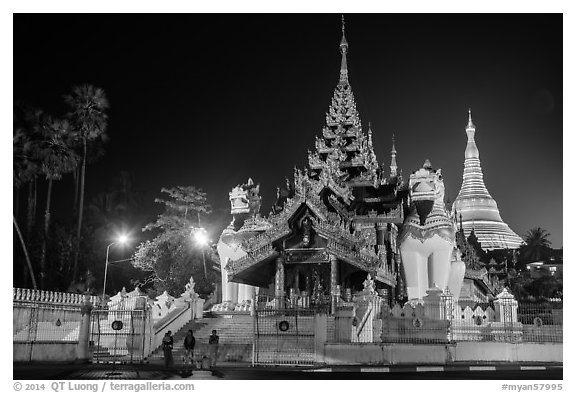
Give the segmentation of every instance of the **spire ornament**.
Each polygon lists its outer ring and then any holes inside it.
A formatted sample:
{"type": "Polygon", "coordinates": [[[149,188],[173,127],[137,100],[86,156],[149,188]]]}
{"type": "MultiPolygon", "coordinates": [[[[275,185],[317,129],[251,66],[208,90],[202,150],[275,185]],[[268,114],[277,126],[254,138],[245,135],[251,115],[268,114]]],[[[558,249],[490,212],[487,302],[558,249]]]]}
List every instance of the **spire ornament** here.
{"type": "Polygon", "coordinates": [[[340,45],[340,51],[342,55],[341,64],[340,77],[339,84],[348,84],[348,78],[347,61],[346,57],[348,50],[348,44],[345,35],[345,26],[344,15],[342,15],[342,37],[340,45]]]}
{"type": "Polygon", "coordinates": [[[475,130],[475,126],[472,121],[471,113],[471,109],[469,108],[468,114],[469,114],[468,124],[466,128],[466,130],[473,129],[475,130]]]}
{"type": "Polygon", "coordinates": [[[393,177],[397,176],[397,169],[396,154],[397,152],[395,148],[395,136],[393,133],[392,140],[391,160],[390,169],[390,176],[393,177]]]}

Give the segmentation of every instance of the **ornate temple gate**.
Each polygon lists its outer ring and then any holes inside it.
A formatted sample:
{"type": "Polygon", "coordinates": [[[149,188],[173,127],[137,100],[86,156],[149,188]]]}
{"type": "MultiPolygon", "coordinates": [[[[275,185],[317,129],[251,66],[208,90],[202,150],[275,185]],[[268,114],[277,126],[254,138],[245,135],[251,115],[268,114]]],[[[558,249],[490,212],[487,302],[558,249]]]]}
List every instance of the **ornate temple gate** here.
{"type": "Polygon", "coordinates": [[[291,309],[267,308],[266,309],[256,310],[254,314],[254,348],[253,361],[254,365],[312,365],[315,361],[315,334],[314,317],[318,311],[314,309],[305,309],[295,308],[291,309]]]}
{"type": "Polygon", "coordinates": [[[143,361],[145,357],[145,352],[147,335],[145,334],[146,328],[146,320],[147,316],[145,310],[117,310],[101,309],[92,311],[91,320],[90,347],[92,351],[93,363],[139,363],[143,361]]]}

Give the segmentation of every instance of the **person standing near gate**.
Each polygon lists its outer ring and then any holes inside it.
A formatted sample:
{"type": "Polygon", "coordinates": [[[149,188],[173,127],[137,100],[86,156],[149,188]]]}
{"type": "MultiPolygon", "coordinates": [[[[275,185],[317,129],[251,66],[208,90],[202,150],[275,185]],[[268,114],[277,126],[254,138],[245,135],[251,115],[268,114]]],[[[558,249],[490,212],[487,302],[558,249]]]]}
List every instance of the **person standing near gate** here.
{"type": "Polygon", "coordinates": [[[209,342],[210,366],[211,368],[215,366],[216,364],[217,357],[218,353],[219,337],[216,330],[212,330],[212,334],[209,338],[209,342]]]}
{"type": "Polygon", "coordinates": [[[193,354],[196,341],[192,330],[189,330],[184,340],[185,357],[184,364],[189,363],[191,367],[193,364],[194,358],[193,354]]]}
{"type": "Polygon", "coordinates": [[[171,331],[168,331],[163,338],[162,342],[162,346],[164,354],[164,363],[166,368],[174,366],[173,365],[173,358],[172,354],[173,344],[173,338],[171,334],[171,331]]]}

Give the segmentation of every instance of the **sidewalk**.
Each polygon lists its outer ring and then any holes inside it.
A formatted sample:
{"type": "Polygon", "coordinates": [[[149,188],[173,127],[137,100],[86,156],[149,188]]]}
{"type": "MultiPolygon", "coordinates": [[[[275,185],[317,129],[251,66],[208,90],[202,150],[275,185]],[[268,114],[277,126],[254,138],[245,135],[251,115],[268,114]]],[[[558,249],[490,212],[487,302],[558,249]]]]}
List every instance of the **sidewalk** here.
{"type": "Polygon", "coordinates": [[[68,364],[42,363],[14,364],[13,369],[13,380],[171,380],[194,379],[277,379],[283,376],[300,379],[329,377],[337,380],[338,376],[363,375],[367,377],[376,377],[380,375],[384,378],[393,377],[399,379],[405,378],[409,375],[441,375],[441,373],[480,373],[488,376],[496,372],[501,373],[524,373],[537,372],[558,375],[563,373],[563,363],[525,363],[519,364],[503,363],[481,364],[423,365],[354,365],[299,367],[272,366],[260,367],[252,367],[250,363],[242,363],[226,362],[218,365],[212,370],[194,370],[192,374],[184,372],[182,368],[177,366],[172,369],[166,369],[161,365],[153,364],[114,365],[110,364],[68,364]]]}

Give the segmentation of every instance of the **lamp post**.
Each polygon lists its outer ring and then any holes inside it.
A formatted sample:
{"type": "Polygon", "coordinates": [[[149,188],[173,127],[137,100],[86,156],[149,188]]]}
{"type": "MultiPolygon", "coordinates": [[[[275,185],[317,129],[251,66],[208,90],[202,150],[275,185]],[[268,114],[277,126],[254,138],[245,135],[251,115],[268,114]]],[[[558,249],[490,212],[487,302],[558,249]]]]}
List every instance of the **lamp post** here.
{"type": "Polygon", "coordinates": [[[128,238],[124,235],[123,235],[119,237],[117,241],[111,243],[107,246],[106,253],[105,271],[104,278],[103,286],[102,299],[103,304],[105,300],[105,293],[107,276],[107,272],[109,257],[109,251],[112,245],[118,244],[122,244],[126,243],[127,239],[128,238]]]}

